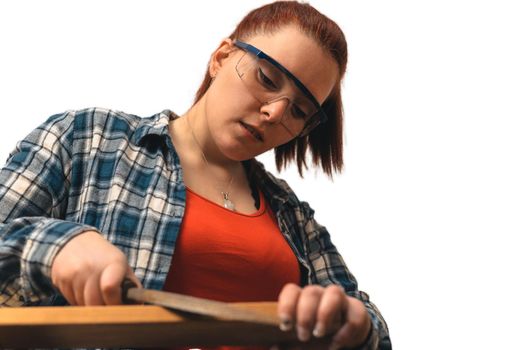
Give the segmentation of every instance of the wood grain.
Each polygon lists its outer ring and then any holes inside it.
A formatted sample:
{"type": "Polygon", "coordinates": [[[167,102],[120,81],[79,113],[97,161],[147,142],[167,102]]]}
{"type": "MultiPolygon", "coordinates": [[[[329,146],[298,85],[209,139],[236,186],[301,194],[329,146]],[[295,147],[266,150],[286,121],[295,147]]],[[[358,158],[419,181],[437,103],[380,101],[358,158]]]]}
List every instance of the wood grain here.
{"type": "MultiPolygon", "coordinates": [[[[263,314],[267,317],[275,317],[275,325],[225,320],[218,318],[212,318],[171,311],[160,306],[142,305],[103,306],[93,307],[36,307],[0,308],[0,348],[22,348],[127,347],[138,348],[188,346],[192,347],[226,345],[258,345],[293,344],[298,342],[294,332],[283,332],[277,327],[276,302],[258,302],[256,303],[234,303],[234,305],[263,314]]],[[[321,348],[321,344],[327,344],[326,339],[308,344],[310,348],[321,348]]]]}

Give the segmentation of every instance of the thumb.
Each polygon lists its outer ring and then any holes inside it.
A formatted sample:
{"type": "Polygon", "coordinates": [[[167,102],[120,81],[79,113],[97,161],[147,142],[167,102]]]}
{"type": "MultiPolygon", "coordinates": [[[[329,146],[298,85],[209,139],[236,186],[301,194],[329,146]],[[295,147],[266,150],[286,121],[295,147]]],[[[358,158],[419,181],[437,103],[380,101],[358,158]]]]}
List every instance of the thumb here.
{"type": "Polygon", "coordinates": [[[138,288],[143,288],[143,286],[139,279],[136,277],[132,269],[128,265],[127,270],[127,272],[125,277],[130,279],[131,281],[135,283],[138,288]]]}
{"type": "MultiPolygon", "coordinates": [[[[124,279],[131,270],[127,264],[117,263],[112,263],[107,266],[102,272],[100,278],[100,286],[103,300],[105,305],[118,305],[122,304],[121,291],[121,284],[124,279]]],[[[137,278],[133,276],[135,279],[137,278]]]]}

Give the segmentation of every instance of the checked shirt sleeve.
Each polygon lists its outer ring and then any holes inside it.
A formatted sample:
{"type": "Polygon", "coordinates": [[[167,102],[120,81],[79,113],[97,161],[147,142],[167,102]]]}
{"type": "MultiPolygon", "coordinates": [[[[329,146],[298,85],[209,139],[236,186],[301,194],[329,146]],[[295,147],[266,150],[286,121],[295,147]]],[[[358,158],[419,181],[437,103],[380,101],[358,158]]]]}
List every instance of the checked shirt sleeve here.
{"type": "Polygon", "coordinates": [[[330,236],[325,227],[317,223],[314,218],[314,211],[309,207],[307,203],[303,202],[303,212],[305,216],[305,222],[306,248],[309,262],[313,269],[312,274],[311,283],[319,284],[325,286],[332,284],[336,284],[341,285],[349,296],[354,297],[362,301],[367,309],[372,321],[372,328],[364,344],[354,350],[391,350],[392,348],[387,325],[378,309],[370,300],[368,294],[362,291],[358,290],[357,280],[348,269],[344,261],[331,241],[330,236]]]}
{"type": "Polygon", "coordinates": [[[55,256],[63,245],[77,234],[95,228],[85,225],[63,220],[70,186],[71,152],[73,136],[73,113],[67,112],[49,118],[44,124],[34,130],[23,140],[19,142],[0,172],[0,306],[18,306],[38,303],[56,292],[50,280],[51,265],[55,256]]]}

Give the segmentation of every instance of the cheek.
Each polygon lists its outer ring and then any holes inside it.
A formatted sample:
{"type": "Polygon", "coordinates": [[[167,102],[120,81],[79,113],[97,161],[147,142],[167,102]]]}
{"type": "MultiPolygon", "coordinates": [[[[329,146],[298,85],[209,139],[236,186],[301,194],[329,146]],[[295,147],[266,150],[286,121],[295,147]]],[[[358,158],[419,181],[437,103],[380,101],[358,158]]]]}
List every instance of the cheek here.
{"type": "Polygon", "coordinates": [[[207,115],[220,115],[226,118],[237,118],[246,116],[247,113],[258,113],[258,103],[247,90],[240,79],[236,79],[236,77],[230,77],[226,78],[218,78],[209,89],[207,99],[207,115]]]}
{"type": "Polygon", "coordinates": [[[275,137],[272,138],[272,144],[271,148],[275,148],[289,142],[293,139],[287,132],[278,132],[280,133],[276,133],[275,137]]]}

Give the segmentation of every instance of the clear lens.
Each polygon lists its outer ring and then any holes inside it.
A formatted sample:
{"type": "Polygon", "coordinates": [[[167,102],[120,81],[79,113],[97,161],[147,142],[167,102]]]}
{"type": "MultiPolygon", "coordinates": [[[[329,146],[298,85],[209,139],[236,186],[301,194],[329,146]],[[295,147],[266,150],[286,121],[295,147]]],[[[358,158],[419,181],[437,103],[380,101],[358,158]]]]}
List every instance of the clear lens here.
{"type": "Polygon", "coordinates": [[[252,95],[261,103],[269,103],[283,99],[287,99],[288,103],[281,122],[293,136],[302,136],[306,134],[319,124],[319,110],[313,102],[295,85],[293,81],[280,70],[269,62],[263,59],[259,59],[249,52],[245,52],[239,61],[236,67],[237,73],[252,95]]]}

